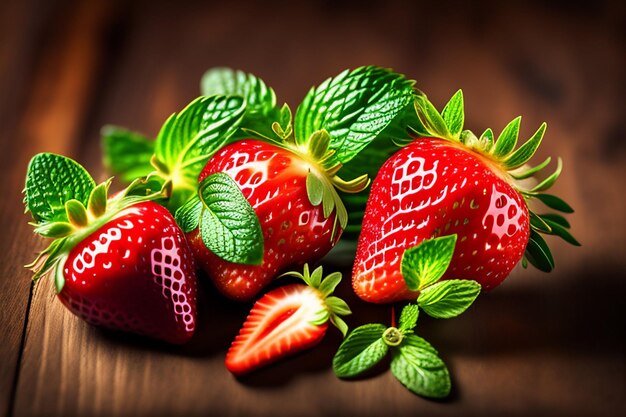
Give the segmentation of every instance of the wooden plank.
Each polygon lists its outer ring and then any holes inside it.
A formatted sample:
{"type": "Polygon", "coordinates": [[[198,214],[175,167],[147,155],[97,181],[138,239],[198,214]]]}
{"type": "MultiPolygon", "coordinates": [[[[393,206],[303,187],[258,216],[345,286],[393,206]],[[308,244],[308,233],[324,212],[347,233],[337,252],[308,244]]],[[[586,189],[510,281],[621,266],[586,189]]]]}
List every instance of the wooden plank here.
{"type": "MultiPolygon", "coordinates": [[[[23,215],[22,192],[26,162],[34,150],[20,130],[20,117],[32,91],[30,83],[32,79],[34,65],[42,48],[41,41],[46,24],[57,11],[51,4],[39,4],[35,8],[34,1],[0,2],[0,89],[0,139],[1,143],[0,162],[0,186],[5,197],[0,200],[0,228],[3,232],[0,248],[2,259],[0,263],[0,333],[2,337],[0,350],[0,416],[9,415],[15,389],[15,385],[30,294],[30,279],[23,265],[31,261],[34,255],[32,248],[40,243],[28,229],[27,217],[23,215]]],[[[57,2],[57,7],[62,8],[64,2],[57,2]]]]}
{"type": "MultiPolygon", "coordinates": [[[[0,199],[0,228],[9,238],[2,240],[2,278],[0,286],[3,307],[0,323],[4,340],[0,347],[2,362],[0,369],[0,415],[10,414],[14,405],[19,371],[20,344],[23,340],[24,326],[29,301],[31,273],[22,266],[34,258],[36,248],[41,251],[46,243],[34,235],[28,225],[29,216],[23,214],[22,192],[28,160],[36,153],[44,151],[74,155],[78,136],[94,79],[99,51],[94,47],[98,40],[99,20],[106,18],[106,4],[79,7],[68,15],[75,13],[79,24],[65,32],[56,30],[64,25],[72,4],[61,2],[40,7],[27,2],[15,2],[24,6],[14,11],[12,28],[23,28],[23,32],[11,32],[10,38],[16,42],[9,51],[12,55],[2,68],[2,75],[12,75],[12,81],[3,77],[2,84],[8,94],[3,96],[1,109],[7,111],[3,115],[2,133],[3,147],[1,158],[3,190],[12,198],[0,199]],[[19,13],[28,13],[25,18],[19,13]]],[[[45,280],[42,285],[51,284],[45,280]]]]}
{"type": "MultiPolygon", "coordinates": [[[[112,416],[137,415],[369,415],[553,415],[574,414],[608,416],[624,408],[624,345],[614,329],[624,329],[621,271],[624,265],[610,245],[619,245],[620,230],[611,230],[606,241],[595,238],[595,232],[576,219],[575,228],[599,245],[584,253],[557,244],[559,269],[550,277],[531,271],[516,270],[504,287],[482,297],[467,314],[455,320],[439,321],[420,318],[418,331],[438,348],[453,372],[455,391],[447,402],[426,401],[407,392],[388,372],[375,372],[371,378],[344,382],[334,377],[329,364],[340,341],[336,332],[330,332],[320,347],[243,379],[234,379],[222,365],[225,353],[248,309],[220,298],[201,275],[199,327],[195,338],[185,347],[171,347],[133,336],[101,331],[75,318],[56,301],[51,285],[40,285],[34,294],[16,399],[15,415],[112,416]],[[600,250],[611,251],[604,264],[596,257],[600,250]],[[598,270],[605,275],[593,280],[598,270]]],[[[191,100],[197,92],[197,77],[210,65],[234,65],[260,74],[293,104],[308,85],[344,69],[376,60],[419,78],[438,103],[457,88],[450,80],[461,83],[473,98],[470,120],[500,127],[519,111],[534,125],[541,121],[540,109],[552,115],[551,152],[561,152],[569,143],[583,144],[585,136],[567,129],[572,114],[541,99],[511,67],[514,56],[493,55],[514,37],[504,24],[486,32],[467,22],[462,12],[448,17],[447,42],[438,42],[431,34],[425,55],[434,67],[410,58],[422,53],[421,45],[396,43],[392,40],[418,38],[411,19],[423,11],[415,7],[406,13],[404,25],[398,25],[394,7],[374,10],[381,33],[390,34],[392,41],[370,33],[371,19],[355,11],[346,24],[346,9],[319,10],[310,4],[303,6],[309,27],[331,27],[328,32],[303,33],[301,21],[291,19],[286,11],[275,11],[270,17],[262,6],[246,5],[248,17],[236,15],[230,7],[216,10],[198,3],[186,8],[157,2],[150,7],[132,10],[126,47],[120,50],[103,98],[82,134],[72,128],[67,137],[81,136],[84,142],[64,149],[85,159],[89,168],[98,172],[99,152],[96,140],[100,124],[114,122],[154,135],[165,117],[191,100]],[[262,15],[284,24],[267,32],[242,31],[240,27],[253,28],[262,15]],[[445,46],[462,44],[455,57],[445,46]],[[226,23],[239,17],[237,28],[226,23]],[[300,35],[285,38],[282,31],[300,35]],[[280,47],[268,53],[267,45],[280,47]]],[[[355,299],[346,280],[339,290],[356,312],[348,321],[352,327],[368,321],[389,322],[388,308],[367,305],[355,299]]],[[[565,94],[577,90],[581,69],[566,55],[534,71],[562,74],[565,94]]],[[[581,211],[591,213],[595,207],[619,218],[619,207],[606,208],[587,203],[574,191],[576,174],[569,170],[564,176],[565,190],[581,211]]],[[[78,126],[85,116],[77,103],[87,103],[80,88],[65,88],[56,94],[70,91],[71,126],[78,126]]],[[[587,151],[565,150],[567,159],[581,162],[588,156],[586,168],[616,172],[619,167],[604,168],[602,159],[587,151]]],[[[522,13],[522,26],[532,27],[554,22],[522,13]]],[[[484,16],[488,22],[507,21],[508,9],[484,16]]],[[[84,74],[98,57],[80,55],[84,74]]],[[[613,49],[596,56],[603,64],[609,64],[613,49]]],[[[606,34],[592,25],[588,33],[606,41],[606,34]]],[[[436,24],[424,25],[418,33],[438,33],[436,24]]],[[[329,264],[349,275],[349,262],[329,264]]],[[[65,50],[73,51],[76,44],[67,36],[65,50]]],[[[619,185],[617,179],[606,176],[607,187],[619,185]]],[[[93,42],[93,31],[79,31],[93,42]]],[[[616,192],[611,192],[609,201],[620,202],[616,192]]],[[[593,126],[599,128],[603,119],[595,119],[593,126]]],[[[603,84],[616,80],[613,73],[603,84]]],[[[528,60],[539,58],[530,51],[528,60]]]]}

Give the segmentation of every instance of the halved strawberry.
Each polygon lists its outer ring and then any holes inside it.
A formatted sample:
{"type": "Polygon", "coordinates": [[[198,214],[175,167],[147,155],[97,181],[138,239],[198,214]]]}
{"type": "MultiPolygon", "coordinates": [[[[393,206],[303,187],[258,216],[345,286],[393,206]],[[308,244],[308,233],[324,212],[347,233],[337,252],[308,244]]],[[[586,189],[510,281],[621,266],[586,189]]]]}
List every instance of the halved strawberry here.
{"type": "Polygon", "coordinates": [[[57,296],[69,310],[92,325],[142,334],[173,343],[185,343],[193,335],[196,323],[196,278],[194,260],[184,235],[167,209],[151,200],[162,196],[160,192],[150,195],[130,195],[146,186],[141,181],[135,182],[124,192],[107,200],[107,193],[110,181],[96,186],[89,174],[77,163],[59,155],[39,154],[32,159],[27,177],[26,192],[27,208],[33,216],[37,233],[55,239],[33,264],[36,280],[43,274],[54,269],[57,296]]]}
{"type": "Polygon", "coordinates": [[[264,295],[255,303],[242,328],[230,347],[225,360],[227,369],[234,374],[238,375],[250,372],[282,358],[312,347],[319,343],[327,332],[329,320],[339,328],[345,336],[348,328],[339,315],[350,314],[350,309],[344,301],[334,296],[330,296],[341,279],[341,274],[335,271],[322,281],[322,266],[310,273],[305,263],[303,274],[293,272],[285,275],[295,276],[304,280],[306,284],[295,283],[274,289],[264,295]]]}
{"type": "Polygon", "coordinates": [[[475,279],[486,289],[494,288],[502,282],[525,254],[528,261],[545,271],[552,270],[553,260],[546,243],[539,233],[555,234],[574,244],[579,244],[567,231],[568,223],[559,214],[537,215],[528,209],[527,200],[536,197],[549,207],[565,212],[572,212],[571,208],[558,197],[542,193],[555,182],[561,171],[560,161],[555,173],[532,188],[526,189],[519,181],[533,175],[548,164],[548,160],[534,169],[525,166],[541,142],[546,126],[542,125],[531,139],[516,150],[520,118],[511,122],[495,142],[490,128],[479,139],[469,131],[462,131],[464,118],[462,96],[459,91],[440,115],[424,97],[417,98],[416,108],[422,122],[421,135],[395,154],[383,165],[373,183],[366,210],[353,271],[353,286],[356,293],[366,301],[381,303],[415,299],[421,288],[407,288],[403,261],[406,251],[429,239],[447,235],[457,235],[455,252],[443,278],[475,279]]]}

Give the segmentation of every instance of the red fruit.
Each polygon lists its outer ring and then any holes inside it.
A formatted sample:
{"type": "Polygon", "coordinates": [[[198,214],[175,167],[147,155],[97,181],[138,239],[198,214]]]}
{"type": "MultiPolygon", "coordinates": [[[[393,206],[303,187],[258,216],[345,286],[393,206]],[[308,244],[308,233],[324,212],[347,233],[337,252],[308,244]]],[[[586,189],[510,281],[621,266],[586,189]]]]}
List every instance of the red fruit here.
{"type": "Polygon", "coordinates": [[[523,196],[497,172],[498,168],[483,156],[442,139],[420,138],[399,151],[383,165],[373,183],[359,240],[353,274],[353,285],[357,294],[366,301],[383,303],[416,298],[417,292],[409,291],[405,284],[400,267],[403,252],[429,238],[453,234],[458,235],[454,256],[444,278],[471,279],[478,281],[485,289],[493,288],[505,278],[523,255],[529,238],[529,215],[523,196]]]}
{"type": "Polygon", "coordinates": [[[309,275],[306,265],[304,275],[291,273],[305,280],[308,285],[296,283],[277,288],[263,295],[255,304],[227,353],[225,363],[228,370],[237,375],[250,372],[282,358],[315,346],[322,340],[328,328],[329,319],[339,327],[345,335],[347,327],[337,315],[351,313],[345,303],[336,297],[327,298],[342,277],[337,273],[331,275],[320,285],[322,271],[321,267],[309,275]],[[317,282],[312,282],[311,277],[317,275],[317,282]],[[326,280],[333,281],[331,285],[324,284],[326,280]],[[319,285],[315,288],[309,285],[319,285]]]}
{"type": "Polygon", "coordinates": [[[193,256],[183,233],[168,210],[151,200],[164,197],[167,188],[155,193],[150,193],[151,184],[143,180],[136,180],[124,191],[107,200],[110,180],[96,186],[95,182],[83,167],[71,159],[56,154],[42,153],[34,156],[29,165],[25,189],[27,210],[32,214],[36,233],[55,240],[31,264],[36,282],[43,274],[54,271],[55,286],[59,299],[70,311],[91,324],[117,330],[129,331],[176,343],[185,343],[193,334],[196,323],[196,277],[193,256]]]}
{"type": "MultiPolygon", "coordinates": [[[[554,262],[547,245],[539,233],[554,234],[573,244],[579,244],[568,232],[569,224],[562,216],[555,214],[538,215],[529,211],[526,200],[535,197],[551,208],[568,213],[574,211],[558,197],[541,193],[555,182],[561,171],[560,160],[557,171],[531,189],[525,189],[518,180],[529,178],[548,164],[550,159],[532,169],[526,165],[541,142],[546,127],[544,123],[528,141],[515,150],[519,133],[520,117],[509,123],[495,142],[490,128],[479,138],[462,128],[464,118],[462,93],[458,91],[440,114],[423,95],[416,97],[416,110],[421,122],[419,130],[425,137],[415,139],[385,162],[374,181],[366,208],[353,271],[353,289],[363,299],[377,304],[416,299],[418,291],[409,290],[402,275],[402,261],[405,250],[418,246],[425,240],[447,235],[456,235],[456,244],[451,261],[441,279],[473,279],[488,290],[500,284],[522,258],[546,272],[553,268],[554,262]]],[[[422,259],[424,271],[428,270],[427,259],[422,259]]]]}
{"type": "Polygon", "coordinates": [[[99,326],[147,335],[173,343],[183,343],[189,340],[193,334],[196,323],[196,283],[193,257],[182,232],[171,215],[165,208],[154,202],[143,202],[123,209],[104,225],[85,238],[71,250],[63,266],[64,286],[58,297],[72,312],[91,324],[99,326]]]}
{"type": "Polygon", "coordinates": [[[220,292],[232,299],[243,301],[250,300],[280,272],[288,268],[301,266],[306,262],[314,262],[324,256],[338,240],[342,232],[339,222],[335,221],[336,211],[325,216],[323,204],[313,205],[307,192],[307,176],[310,171],[321,176],[320,168],[314,161],[285,148],[257,140],[243,140],[220,149],[209,161],[199,176],[200,182],[210,175],[220,172],[228,174],[237,184],[257,215],[261,226],[264,241],[263,262],[259,265],[237,264],[221,259],[206,248],[197,229],[188,234],[188,239],[199,264],[211,278],[220,292]]]}

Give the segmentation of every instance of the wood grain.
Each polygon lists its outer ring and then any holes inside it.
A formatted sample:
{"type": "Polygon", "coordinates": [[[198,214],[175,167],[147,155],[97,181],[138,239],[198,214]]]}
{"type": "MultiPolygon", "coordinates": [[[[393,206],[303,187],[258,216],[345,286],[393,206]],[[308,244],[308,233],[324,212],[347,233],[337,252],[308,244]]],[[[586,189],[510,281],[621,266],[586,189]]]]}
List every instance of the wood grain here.
{"type": "MultiPolygon", "coordinates": [[[[242,1],[219,5],[206,3],[67,1],[39,9],[34,1],[18,6],[1,5],[3,34],[12,34],[0,49],[0,125],[4,150],[0,155],[3,182],[11,197],[0,199],[0,226],[3,231],[0,287],[2,343],[0,349],[0,415],[117,416],[181,415],[259,416],[392,415],[621,415],[626,409],[623,279],[626,264],[623,183],[626,166],[622,95],[625,86],[624,7],[612,2],[563,6],[556,4],[482,2],[474,6],[462,5],[443,14],[438,6],[398,1],[277,3],[274,7],[242,1]],[[487,125],[499,129],[518,114],[523,114],[522,134],[528,136],[546,118],[550,127],[539,157],[562,155],[567,165],[555,190],[578,209],[572,220],[573,230],[584,246],[576,249],[551,238],[558,269],[550,276],[531,270],[516,269],[503,287],[481,297],[465,316],[444,322],[421,317],[418,332],[438,348],[452,370],[454,388],[451,398],[441,403],[412,396],[383,367],[358,381],[342,381],[333,376],[329,363],[341,339],[335,331],[317,348],[242,379],[233,378],[223,366],[224,354],[250,307],[224,301],[201,274],[199,329],[189,345],[172,347],[138,337],[95,329],[70,314],[56,299],[49,281],[37,286],[29,306],[29,273],[21,267],[44,242],[32,235],[22,214],[20,193],[27,160],[38,151],[55,151],[75,157],[102,180],[106,175],[100,164],[99,128],[106,123],[119,124],[154,136],[167,116],[196,97],[202,71],[213,66],[232,66],[259,74],[294,108],[311,85],[346,68],[377,63],[410,75],[440,107],[459,86],[465,91],[468,127],[481,132],[487,125]],[[4,92],[16,98],[13,107],[4,92]]],[[[348,322],[353,327],[369,321],[388,322],[390,309],[357,301],[346,280],[339,290],[356,312],[348,322]]],[[[343,256],[330,254],[325,265],[349,276],[351,248],[347,247],[343,256]]]]}

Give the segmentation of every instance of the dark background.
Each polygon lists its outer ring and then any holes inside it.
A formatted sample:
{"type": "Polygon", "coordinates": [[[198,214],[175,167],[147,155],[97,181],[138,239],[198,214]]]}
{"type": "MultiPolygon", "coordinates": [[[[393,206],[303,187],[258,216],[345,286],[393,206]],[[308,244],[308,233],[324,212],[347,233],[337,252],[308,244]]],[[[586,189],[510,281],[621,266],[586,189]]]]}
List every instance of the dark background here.
{"type": "MultiPolygon", "coordinates": [[[[626,410],[624,271],[626,266],[624,187],[626,160],[626,130],[624,122],[626,8],[621,1],[521,2],[424,2],[372,1],[270,2],[63,1],[3,0],[0,4],[0,179],[4,196],[0,199],[1,265],[0,286],[0,415],[457,415],[622,415],[626,410]],[[203,280],[199,334],[185,347],[175,348],[91,328],[68,313],[54,297],[51,282],[45,281],[32,290],[25,265],[45,243],[30,232],[20,197],[28,159],[41,150],[62,153],[81,161],[99,180],[107,177],[100,162],[99,129],[105,123],[119,124],[154,136],[169,114],[179,110],[199,94],[199,79],[212,66],[230,66],[260,75],[294,109],[310,87],[345,69],[370,64],[389,67],[415,80],[440,109],[459,87],[465,92],[467,127],[481,133],[488,126],[497,131],[518,114],[523,115],[522,136],[529,137],[544,119],[549,127],[537,159],[562,155],[565,169],[554,190],[577,209],[570,222],[583,247],[577,249],[550,238],[557,265],[552,274],[518,268],[501,287],[481,297],[465,315],[445,322],[421,318],[417,331],[437,347],[452,371],[454,390],[449,400],[437,403],[411,395],[385,371],[352,383],[334,378],[329,363],[341,339],[331,332],[319,348],[237,381],[223,367],[224,353],[249,308],[226,302],[203,280]]],[[[356,312],[348,322],[353,327],[370,320],[387,322],[390,309],[365,305],[352,295],[347,280],[340,290],[356,312]]],[[[349,250],[347,256],[332,255],[326,265],[350,274],[349,250]]]]}

